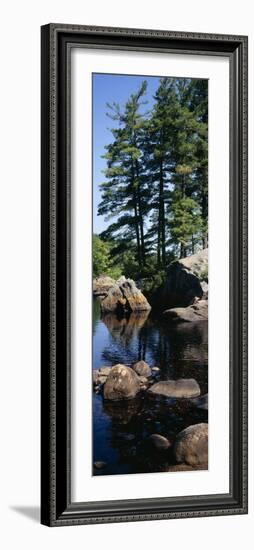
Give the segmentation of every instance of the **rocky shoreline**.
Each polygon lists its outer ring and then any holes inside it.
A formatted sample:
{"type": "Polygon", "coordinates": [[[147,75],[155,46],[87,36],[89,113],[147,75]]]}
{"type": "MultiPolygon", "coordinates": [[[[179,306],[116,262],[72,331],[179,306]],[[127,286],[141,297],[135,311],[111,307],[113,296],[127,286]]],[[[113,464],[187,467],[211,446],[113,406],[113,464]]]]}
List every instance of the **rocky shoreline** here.
{"type": "MultiPolygon", "coordinates": [[[[160,380],[160,367],[150,367],[145,361],[140,361],[130,366],[118,364],[111,367],[105,366],[93,372],[93,383],[94,391],[102,396],[103,400],[117,406],[126,401],[134,406],[138,395],[145,392],[147,397],[151,399],[188,400],[190,405],[197,408],[208,409],[208,394],[200,396],[200,388],[195,379],[160,380]]],[[[168,472],[173,467],[172,471],[187,469],[208,469],[208,424],[204,422],[192,425],[179,432],[173,442],[165,433],[155,433],[138,442],[137,447],[133,451],[141,453],[149,452],[157,454],[158,460],[161,455],[168,472]],[[165,462],[167,455],[172,457],[176,464],[170,466],[165,462]]],[[[97,461],[94,465],[95,470],[102,472],[107,464],[101,461],[97,461]]]]}
{"type": "Polygon", "coordinates": [[[93,296],[100,298],[101,315],[116,314],[124,317],[133,313],[137,314],[145,312],[149,313],[151,309],[163,316],[168,322],[175,323],[208,321],[208,282],[203,279],[207,276],[208,268],[208,249],[205,249],[192,256],[174,262],[169,266],[165,283],[157,289],[153,296],[149,297],[151,304],[141,290],[133,280],[123,276],[116,280],[106,276],[102,276],[93,280],[93,296]]]}
{"type": "MultiPolygon", "coordinates": [[[[150,315],[151,309],[157,313],[163,321],[171,326],[195,325],[197,323],[204,323],[208,321],[208,286],[206,278],[208,267],[208,248],[190,257],[174,262],[169,266],[165,283],[150,297],[146,297],[133,280],[122,277],[116,281],[108,277],[99,277],[93,281],[93,295],[99,298],[102,318],[105,319],[105,325],[113,325],[112,316],[117,316],[124,327],[128,319],[145,315],[145,319],[150,315]]],[[[141,360],[129,365],[119,363],[105,366],[93,371],[93,386],[95,394],[101,396],[106,410],[117,419],[124,417],[127,407],[131,418],[138,408],[137,401],[140,397],[146,399],[149,407],[153,409],[155,401],[161,400],[165,403],[186,403],[190,411],[202,411],[205,420],[208,413],[208,393],[201,394],[201,389],[195,378],[162,379],[160,366],[148,364],[141,360]]],[[[161,466],[161,471],[183,471],[208,468],[208,421],[198,421],[198,415],[195,421],[172,436],[165,432],[151,433],[142,439],[134,442],[135,437],[130,432],[128,442],[130,455],[141,457],[153,456],[161,466]]],[[[103,474],[107,468],[106,461],[96,460],[94,464],[94,475],[103,474]]]]}

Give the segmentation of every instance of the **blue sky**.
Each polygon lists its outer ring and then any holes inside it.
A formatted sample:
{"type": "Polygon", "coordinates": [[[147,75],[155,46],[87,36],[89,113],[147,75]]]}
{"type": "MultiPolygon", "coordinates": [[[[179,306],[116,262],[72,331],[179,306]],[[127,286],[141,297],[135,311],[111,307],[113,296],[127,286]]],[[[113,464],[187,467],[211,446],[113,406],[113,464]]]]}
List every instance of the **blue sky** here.
{"type": "Polygon", "coordinates": [[[144,111],[150,110],[154,102],[153,97],[158,87],[159,81],[159,77],[153,77],[124,75],[102,74],[94,73],[93,76],[93,233],[99,233],[107,227],[108,223],[104,221],[103,216],[97,216],[97,210],[101,197],[99,186],[104,180],[104,175],[102,172],[106,167],[106,163],[105,159],[101,158],[105,151],[104,147],[112,141],[112,134],[109,130],[117,123],[109,118],[106,114],[107,110],[106,103],[118,102],[122,107],[127,101],[131,93],[135,93],[145,79],[148,84],[146,95],[144,98],[148,103],[143,107],[144,111]]]}

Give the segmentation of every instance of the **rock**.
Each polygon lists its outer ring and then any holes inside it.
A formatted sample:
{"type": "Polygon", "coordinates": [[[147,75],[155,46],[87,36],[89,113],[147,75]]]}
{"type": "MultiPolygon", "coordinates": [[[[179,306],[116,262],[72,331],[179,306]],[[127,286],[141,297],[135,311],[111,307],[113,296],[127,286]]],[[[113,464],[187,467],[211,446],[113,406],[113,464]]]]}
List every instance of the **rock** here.
{"type": "Polygon", "coordinates": [[[149,384],[149,383],[148,379],[144,376],[139,376],[140,389],[142,390],[146,390],[148,388],[149,384]]]}
{"type": "Polygon", "coordinates": [[[202,281],[201,284],[201,286],[203,293],[202,299],[204,300],[208,300],[208,283],[204,281],[202,281]]]}
{"type": "Polygon", "coordinates": [[[208,249],[204,249],[196,254],[171,263],[167,271],[166,280],[164,284],[157,291],[154,296],[152,305],[161,311],[178,306],[186,307],[194,302],[195,298],[202,299],[203,291],[201,284],[203,273],[207,272],[208,266],[208,249]]]}
{"type": "Polygon", "coordinates": [[[121,364],[113,366],[110,373],[104,385],[104,398],[107,400],[113,400],[130,399],[136,396],[140,389],[139,377],[131,368],[121,364]]]}
{"type": "Polygon", "coordinates": [[[135,440],[135,435],[130,433],[131,434],[125,434],[124,437],[123,437],[125,441],[131,441],[135,440]]]}
{"type": "Polygon", "coordinates": [[[135,313],[146,311],[150,311],[151,307],[147,300],[140,290],[137,287],[135,283],[132,279],[126,279],[125,277],[121,277],[118,281],[114,282],[114,284],[109,289],[105,297],[101,301],[101,309],[103,314],[113,313],[117,313],[122,314],[134,312],[135,313]]]}
{"type": "Polygon", "coordinates": [[[103,314],[106,314],[114,312],[116,313],[120,313],[124,312],[127,307],[126,300],[123,295],[118,285],[115,283],[108,291],[106,295],[101,301],[101,310],[103,314]]]}
{"type": "Polygon", "coordinates": [[[107,376],[99,372],[101,371],[97,370],[94,370],[92,374],[93,382],[94,387],[95,385],[95,389],[98,389],[100,385],[104,384],[106,382],[107,376]]]}
{"type": "Polygon", "coordinates": [[[195,398],[191,400],[191,404],[195,406],[200,409],[204,410],[208,410],[208,394],[206,394],[200,397],[196,398],[195,398]]]}
{"type": "Polygon", "coordinates": [[[102,367],[100,367],[98,371],[99,375],[108,376],[110,374],[111,370],[112,367],[106,366],[102,367]]]}
{"type": "Polygon", "coordinates": [[[149,383],[148,379],[144,376],[139,376],[139,382],[142,384],[147,384],[145,383],[149,384],[149,383]]]}
{"type": "Polygon", "coordinates": [[[150,311],[151,307],[147,300],[140,290],[137,287],[132,279],[126,279],[122,277],[118,283],[123,295],[127,302],[129,310],[134,312],[150,311]]]}
{"type": "Polygon", "coordinates": [[[171,445],[170,441],[165,437],[159,434],[151,434],[146,440],[147,443],[153,448],[158,451],[164,451],[168,449],[171,445]]]}
{"type": "Polygon", "coordinates": [[[200,388],[196,380],[192,379],[180,379],[176,380],[161,381],[154,384],[148,389],[148,393],[150,394],[168,397],[173,398],[187,398],[196,397],[200,395],[200,388]]]}
{"type": "Polygon", "coordinates": [[[101,461],[98,461],[94,462],[94,468],[100,470],[98,469],[102,469],[105,468],[106,464],[106,462],[101,461]]]}
{"type": "Polygon", "coordinates": [[[183,308],[185,307],[174,308],[167,310],[163,312],[163,316],[168,319],[173,323],[191,322],[208,321],[208,300],[199,300],[194,304],[190,306],[183,308]]]}
{"type": "Polygon", "coordinates": [[[208,423],[203,423],[199,424],[190,426],[179,433],[176,439],[174,447],[174,452],[175,458],[177,463],[183,463],[187,464],[191,466],[204,465],[208,464],[208,423]]]}
{"type": "Polygon", "coordinates": [[[106,296],[106,295],[111,287],[115,285],[115,280],[108,276],[100,276],[102,277],[98,277],[93,280],[93,295],[96,296],[106,296]]]}
{"type": "Polygon", "coordinates": [[[148,377],[152,375],[151,369],[149,366],[145,361],[142,360],[137,362],[132,366],[133,370],[140,376],[148,377]]]}

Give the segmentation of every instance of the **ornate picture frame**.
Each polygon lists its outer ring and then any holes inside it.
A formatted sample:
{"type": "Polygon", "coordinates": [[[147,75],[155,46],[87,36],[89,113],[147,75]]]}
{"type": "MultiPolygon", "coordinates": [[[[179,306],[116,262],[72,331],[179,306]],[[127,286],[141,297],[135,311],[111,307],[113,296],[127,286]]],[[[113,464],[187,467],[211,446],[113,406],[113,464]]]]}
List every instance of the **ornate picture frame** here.
{"type": "MultiPolygon", "coordinates": [[[[42,138],[41,145],[42,223],[42,303],[41,392],[41,521],[44,525],[53,526],[193,517],[247,513],[248,500],[247,485],[247,463],[248,459],[247,438],[247,77],[247,56],[248,40],[246,36],[209,34],[56,24],[49,24],[41,28],[41,92],[42,96],[41,125],[42,138]],[[71,412],[71,214],[71,52],[73,47],[108,50],[169,53],[228,58],[229,64],[230,84],[229,157],[230,203],[229,207],[230,229],[229,255],[230,259],[229,305],[229,492],[225,494],[215,494],[78,502],[72,502],[71,493],[71,437],[72,431],[71,412]]],[[[91,132],[91,121],[87,120],[88,132],[91,132]]]]}

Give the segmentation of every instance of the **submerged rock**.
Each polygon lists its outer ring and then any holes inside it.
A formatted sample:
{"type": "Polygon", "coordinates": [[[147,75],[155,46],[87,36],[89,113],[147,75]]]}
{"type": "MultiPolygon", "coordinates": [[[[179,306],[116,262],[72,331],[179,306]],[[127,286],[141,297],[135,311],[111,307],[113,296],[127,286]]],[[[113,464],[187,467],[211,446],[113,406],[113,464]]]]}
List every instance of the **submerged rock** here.
{"type": "Polygon", "coordinates": [[[94,462],[94,468],[99,470],[105,468],[106,466],[106,462],[102,461],[98,461],[94,462]]]}
{"type": "Polygon", "coordinates": [[[130,399],[136,396],[140,389],[140,384],[138,375],[131,368],[121,364],[113,366],[110,373],[104,385],[103,392],[104,398],[107,400],[113,400],[115,401],[123,399],[130,399]]]}
{"type": "Polygon", "coordinates": [[[177,463],[183,463],[187,464],[191,466],[203,465],[208,465],[208,423],[201,423],[200,424],[192,425],[180,432],[177,437],[175,443],[174,448],[174,452],[175,458],[177,463]]]}
{"type": "Polygon", "coordinates": [[[204,410],[208,410],[208,393],[198,398],[195,398],[191,400],[191,404],[195,406],[200,409],[204,410]]]}
{"type": "Polygon", "coordinates": [[[158,451],[165,451],[169,449],[171,445],[170,441],[165,437],[159,434],[155,434],[157,433],[151,435],[146,439],[146,443],[151,447],[158,451]]]}
{"type": "Polygon", "coordinates": [[[147,300],[140,290],[137,287],[135,283],[132,279],[126,279],[125,277],[121,277],[119,280],[114,282],[114,285],[111,286],[105,296],[101,301],[101,309],[103,314],[114,313],[120,313],[122,314],[134,312],[136,313],[146,311],[150,311],[151,307],[147,300]]]}
{"type": "Polygon", "coordinates": [[[173,380],[161,381],[154,384],[148,389],[148,393],[155,395],[163,396],[173,398],[187,398],[196,397],[200,395],[200,388],[198,384],[195,379],[179,379],[177,380],[173,380]]]}
{"type": "Polygon", "coordinates": [[[163,316],[168,319],[173,323],[191,322],[208,321],[208,300],[199,300],[194,304],[185,308],[184,307],[174,308],[167,310],[163,312],[163,316]]]}
{"type": "Polygon", "coordinates": [[[150,367],[149,366],[145,361],[141,360],[134,364],[132,368],[133,368],[134,371],[140,376],[148,377],[151,376],[152,372],[150,367]]]}

